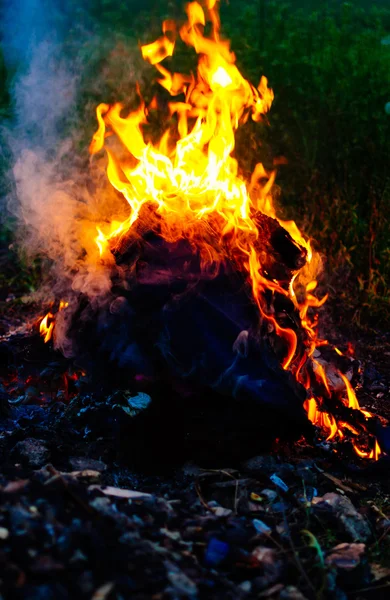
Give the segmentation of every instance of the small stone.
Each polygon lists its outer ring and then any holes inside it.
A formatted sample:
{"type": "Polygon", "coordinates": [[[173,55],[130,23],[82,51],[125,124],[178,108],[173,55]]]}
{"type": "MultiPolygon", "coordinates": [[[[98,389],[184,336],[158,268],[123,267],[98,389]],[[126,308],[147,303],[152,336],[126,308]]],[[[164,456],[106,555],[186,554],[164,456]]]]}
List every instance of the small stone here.
{"type": "Polygon", "coordinates": [[[49,462],[51,454],[44,441],[33,438],[26,438],[26,439],[17,443],[11,451],[11,455],[12,457],[20,460],[32,468],[38,469],[43,465],[49,462]]]}
{"type": "Polygon", "coordinates": [[[307,600],[305,596],[301,593],[299,589],[294,586],[291,585],[286,587],[281,591],[279,596],[279,600],[307,600]]]}
{"type": "Polygon", "coordinates": [[[94,593],[92,597],[92,600],[105,600],[109,595],[114,588],[115,583],[111,582],[108,582],[99,587],[94,593]]]}
{"type": "Polygon", "coordinates": [[[69,560],[70,563],[83,562],[87,561],[88,560],[86,556],[80,549],[76,549],[73,554],[69,560]]]}
{"type": "Polygon", "coordinates": [[[274,490],[268,489],[266,488],[260,492],[260,496],[265,497],[268,502],[271,503],[275,501],[277,499],[278,495],[274,490]]]}
{"type": "Polygon", "coordinates": [[[246,580],[238,585],[238,586],[242,592],[246,593],[250,593],[252,588],[252,585],[250,581],[246,580]]]}
{"type": "Polygon", "coordinates": [[[359,543],[342,543],[332,549],[326,559],[326,563],[334,566],[339,569],[350,571],[356,568],[361,563],[361,559],[365,552],[365,544],[359,543]]]}
{"type": "Polygon", "coordinates": [[[370,583],[370,569],[365,554],[366,544],[358,543],[342,543],[333,548],[325,559],[326,564],[334,568],[337,572],[337,583],[343,588],[352,589],[362,587],[370,583]]]}
{"type": "Polygon", "coordinates": [[[30,482],[29,480],[25,479],[22,480],[10,481],[3,489],[2,491],[7,494],[13,494],[18,492],[22,490],[28,486],[30,482]]]}
{"type": "Polygon", "coordinates": [[[69,463],[73,471],[81,471],[90,470],[102,472],[107,469],[107,465],[102,461],[88,458],[80,457],[69,457],[69,463]]]}
{"type": "Polygon", "coordinates": [[[9,530],[3,527],[0,527],[0,539],[3,540],[7,539],[9,536],[9,530]]]}
{"type": "Polygon", "coordinates": [[[179,531],[171,531],[165,528],[161,528],[160,531],[163,535],[174,541],[180,541],[181,539],[181,535],[179,531]]]}
{"type": "Polygon", "coordinates": [[[278,465],[276,460],[273,456],[256,456],[243,463],[243,470],[244,470],[250,473],[262,473],[271,475],[276,469],[278,465]]]}
{"type": "Polygon", "coordinates": [[[312,505],[318,516],[328,513],[335,517],[340,525],[353,542],[362,542],[366,543],[372,536],[371,530],[369,525],[365,518],[358,512],[349,499],[338,494],[334,493],[326,493],[323,497],[317,498],[313,498],[312,505]]]}
{"type": "Polygon", "coordinates": [[[173,563],[166,561],[165,565],[167,569],[167,577],[169,581],[174,588],[176,593],[188,597],[192,597],[196,596],[198,592],[197,585],[182,571],[173,563]]]}
{"type": "Polygon", "coordinates": [[[219,506],[220,507],[216,507],[213,511],[214,515],[218,517],[228,517],[234,512],[230,509],[229,509],[219,506]]]}
{"type": "Polygon", "coordinates": [[[272,564],[275,559],[276,561],[276,553],[274,549],[262,546],[258,546],[253,550],[252,555],[256,560],[262,564],[272,564]]]}
{"type": "Polygon", "coordinates": [[[257,546],[252,553],[252,557],[261,565],[262,575],[253,579],[253,584],[257,591],[263,590],[275,584],[282,577],[283,562],[279,559],[275,550],[264,546],[257,546]]]}

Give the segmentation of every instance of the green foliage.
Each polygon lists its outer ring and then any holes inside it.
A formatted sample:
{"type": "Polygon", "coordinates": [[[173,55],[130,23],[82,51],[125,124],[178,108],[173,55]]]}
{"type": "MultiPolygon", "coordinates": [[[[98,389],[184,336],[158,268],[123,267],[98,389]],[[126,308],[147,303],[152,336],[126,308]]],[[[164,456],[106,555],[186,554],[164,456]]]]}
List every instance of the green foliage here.
{"type": "Polygon", "coordinates": [[[317,240],[317,246],[328,257],[328,268],[335,282],[341,276],[360,307],[355,316],[360,321],[370,313],[377,320],[385,317],[390,295],[390,176],[388,170],[390,159],[390,117],[385,111],[385,104],[390,101],[390,44],[382,43],[390,34],[390,9],[370,6],[365,10],[356,5],[323,3],[311,11],[295,10],[290,4],[261,0],[257,2],[243,2],[240,12],[232,1],[223,23],[245,73],[254,80],[264,73],[275,91],[275,100],[270,116],[270,127],[264,131],[267,150],[261,149],[260,154],[285,155],[289,164],[280,170],[278,181],[282,191],[281,212],[297,221],[310,236],[317,240]]]}

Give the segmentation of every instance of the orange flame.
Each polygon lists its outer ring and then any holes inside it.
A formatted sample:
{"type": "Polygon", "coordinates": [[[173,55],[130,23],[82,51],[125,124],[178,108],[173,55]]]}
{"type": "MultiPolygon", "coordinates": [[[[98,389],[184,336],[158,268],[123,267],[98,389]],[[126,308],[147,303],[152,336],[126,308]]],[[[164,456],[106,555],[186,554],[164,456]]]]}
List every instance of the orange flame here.
{"type": "Polygon", "coordinates": [[[39,326],[40,333],[44,339],[45,344],[46,343],[51,339],[53,330],[54,328],[54,315],[50,312],[48,312],[45,317],[43,317],[40,323],[40,328],[39,326]]]}
{"type": "MultiPolygon", "coordinates": [[[[46,344],[52,337],[54,329],[55,323],[55,315],[51,312],[49,312],[41,319],[39,327],[40,334],[43,338],[46,344]]],[[[59,304],[58,312],[64,309],[70,304],[68,302],[61,300],[59,304]]]]}
{"type": "Polygon", "coordinates": [[[362,458],[369,459],[378,460],[379,457],[382,452],[379,445],[377,440],[375,440],[374,448],[372,450],[368,451],[364,451],[358,448],[358,447],[355,442],[353,445],[354,449],[358,456],[362,458]]]}
{"type": "MultiPolygon", "coordinates": [[[[92,139],[89,151],[93,155],[105,148],[107,156],[107,177],[114,188],[122,195],[129,208],[125,220],[98,225],[95,239],[98,259],[108,257],[114,241],[126,234],[138,219],[143,206],[148,203],[160,217],[161,235],[168,241],[175,241],[182,237],[189,239],[200,250],[203,268],[233,253],[238,266],[247,276],[261,320],[285,342],[283,369],[291,369],[297,379],[308,390],[310,386],[310,375],[307,366],[311,365],[316,378],[323,384],[327,397],[331,398],[333,393],[324,366],[314,359],[315,349],[328,343],[317,335],[318,316],[315,311],[327,301],[327,295],[320,299],[314,295],[319,258],[294,221],[283,221],[278,218],[273,202],[273,187],[277,171],[267,171],[261,163],[256,166],[249,182],[240,175],[237,161],[232,155],[235,145],[235,130],[250,117],[258,123],[270,109],[274,96],[263,75],[257,88],[242,76],[237,67],[229,42],[221,39],[218,0],[206,0],[207,16],[198,1],[186,5],[187,20],[178,31],[173,21],[164,21],[162,29],[163,35],[156,41],[141,47],[142,56],[156,68],[161,77],[158,82],[175,99],[167,105],[175,126],[169,126],[157,142],[147,142],[143,132],[150,111],[157,108],[156,97],[147,108],[141,94],[138,109],[126,114],[123,104],[100,104],[96,110],[98,128],[92,139]],[[277,220],[289,233],[295,244],[306,250],[306,265],[293,273],[290,282],[271,280],[264,269],[255,245],[259,235],[255,219],[257,210],[277,220]],[[279,319],[273,314],[272,303],[265,301],[265,291],[283,295],[295,304],[305,336],[304,351],[297,352],[297,335],[293,329],[280,324],[279,319]],[[173,54],[179,38],[188,46],[193,47],[199,56],[196,74],[191,76],[171,72],[161,63],[173,54]],[[211,250],[204,239],[202,226],[206,221],[216,237],[219,254],[211,250]],[[211,22],[211,37],[203,35],[207,19],[211,22]]],[[[355,435],[352,427],[336,422],[335,417],[318,409],[323,399],[311,397],[304,403],[309,419],[327,432],[327,440],[344,437],[343,428],[355,435]]],[[[340,374],[346,386],[349,407],[360,410],[353,388],[345,376],[340,374]]],[[[379,452],[377,445],[368,458],[378,458],[379,452]]],[[[362,411],[369,418],[370,413],[362,411]]]]}

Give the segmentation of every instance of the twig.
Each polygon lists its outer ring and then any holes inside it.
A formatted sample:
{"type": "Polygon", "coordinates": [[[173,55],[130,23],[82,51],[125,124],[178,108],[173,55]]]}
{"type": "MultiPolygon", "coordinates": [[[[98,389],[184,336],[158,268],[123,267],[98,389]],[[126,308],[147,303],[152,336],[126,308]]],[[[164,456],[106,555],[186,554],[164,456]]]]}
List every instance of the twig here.
{"type": "Polygon", "coordinates": [[[235,491],[234,502],[234,514],[237,515],[238,497],[238,479],[236,479],[235,491]]]}
{"type": "Polygon", "coordinates": [[[52,477],[46,481],[44,485],[49,485],[55,481],[60,481],[64,488],[71,498],[85,510],[91,514],[95,514],[94,509],[83,501],[70,487],[68,482],[62,474],[62,473],[58,471],[52,465],[48,465],[47,469],[52,475],[52,477]]]}
{"type": "Polygon", "coordinates": [[[301,575],[304,579],[314,595],[316,592],[315,588],[304,569],[291,537],[290,531],[285,510],[283,508],[283,517],[286,528],[288,535],[288,541],[290,546],[293,553],[293,559],[301,575]]]}
{"type": "Polygon", "coordinates": [[[363,588],[356,590],[352,590],[348,593],[351,594],[356,594],[368,591],[374,591],[378,589],[382,589],[390,587],[390,582],[388,582],[380,585],[363,588]]]}
{"type": "Polygon", "coordinates": [[[380,544],[382,541],[387,535],[390,531],[390,526],[385,529],[385,530],[379,538],[373,545],[380,544]]]}
{"type": "Polygon", "coordinates": [[[202,505],[209,511],[213,513],[215,512],[213,510],[204,499],[201,493],[200,486],[198,481],[196,481],[195,484],[195,490],[202,505]]]}

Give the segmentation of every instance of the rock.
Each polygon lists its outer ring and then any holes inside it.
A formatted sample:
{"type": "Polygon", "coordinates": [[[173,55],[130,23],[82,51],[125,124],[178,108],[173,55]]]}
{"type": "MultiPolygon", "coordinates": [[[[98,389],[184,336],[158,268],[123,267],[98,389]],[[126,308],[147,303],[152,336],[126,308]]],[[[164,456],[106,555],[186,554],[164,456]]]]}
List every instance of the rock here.
{"type": "Polygon", "coordinates": [[[196,596],[198,592],[197,585],[182,571],[173,563],[169,561],[165,561],[165,566],[167,570],[167,577],[172,586],[173,586],[174,590],[179,596],[192,597],[196,596]]]}
{"type": "Polygon", "coordinates": [[[265,498],[266,499],[268,503],[272,503],[277,500],[278,496],[278,494],[273,490],[266,488],[260,492],[260,496],[265,498]]]}
{"type": "Polygon", "coordinates": [[[372,563],[371,561],[370,565],[370,569],[373,576],[373,579],[375,583],[377,583],[382,580],[386,579],[387,581],[390,576],[390,568],[385,566],[378,563],[372,563]]]}
{"type": "Polygon", "coordinates": [[[354,542],[361,542],[365,543],[371,538],[372,534],[369,524],[363,516],[358,512],[349,499],[338,494],[334,493],[326,493],[323,497],[313,498],[312,505],[316,514],[319,516],[322,514],[331,514],[338,522],[350,539],[354,542]]]}
{"type": "Polygon", "coordinates": [[[251,591],[252,585],[250,581],[248,580],[246,580],[239,584],[238,587],[244,594],[249,594],[251,591]]]}
{"type": "Polygon", "coordinates": [[[108,582],[99,587],[94,593],[92,597],[92,600],[104,600],[107,598],[114,588],[114,583],[110,582],[108,582]]]}
{"type": "Polygon", "coordinates": [[[73,471],[83,471],[90,470],[102,472],[107,469],[107,465],[102,461],[83,457],[69,457],[69,463],[73,471]]]}
{"type": "Polygon", "coordinates": [[[299,589],[294,586],[291,585],[286,587],[281,591],[279,596],[279,600],[307,600],[305,596],[301,593],[299,589]]]}
{"type": "Polygon", "coordinates": [[[262,575],[257,577],[252,581],[257,591],[261,591],[273,585],[281,578],[283,569],[283,562],[278,557],[277,553],[274,549],[263,546],[257,546],[252,552],[252,558],[259,563],[262,571],[262,575]]]}
{"type": "Polygon", "coordinates": [[[342,543],[332,549],[326,559],[327,565],[332,565],[339,569],[350,571],[356,568],[361,563],[361,559],[365,552],[365,544],[359,543],[342,543]]]}
{"type": "Polygon", "coordinates": [[[11,457],[16,460],[19,460],[32,468],[39,468],[48,462],[49,462],[51,454],[44,441],[33,438],[26,438],[26,439],[17,443],[11,451],[11,457]]]}
{"type": "Polygon", "coordinates": [[[17,493],[21,491],[29,485],[30,481],[27,479],[22,479],[24,480],[20,480],[12,481],[8,482],[6,486],[2,489],[3,492],[7,494],[12,494],[17,493]]]}
{"type": "Polygon", "coordinates": [[[218,517],[228,517],[233,514],[233,511],[230,509],[225,508],[221,506],[217,506],[213,511],[214,515],[218,517]]]}
{"type": "Polygon", "coordinates": [[[255,474],[256,473],[261,473],[265,474],[270,475],[276,471],[278,464],[275,458],[272,456],[263,455],[265,456],[255,456],[243,463],[242,467],[244,471],[255,474]]]}
{"type": "Polygon", "coordinates": [[[61,474],[65,477],[71,477],[80,481],[87,483],[91,483],[91,484],[99,482],[101,478],[101,472],[96,470],[87,469],[80,471],[74,471],[67,473],[61,474]]]}
{"type": "Polygon", "coordinates": [[[337,583],[344,588],[352,588],[363,587],[370,583],[370,569],[365,554],[366,546],[362,543],[342,543],[333,548],[325,559],[327,565],[334,568],[337,572],[337,583]]]}

